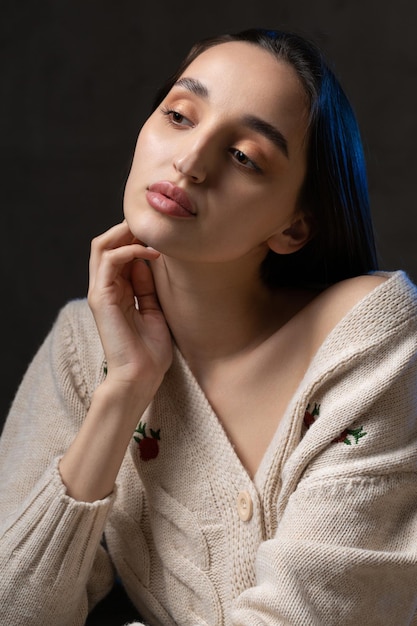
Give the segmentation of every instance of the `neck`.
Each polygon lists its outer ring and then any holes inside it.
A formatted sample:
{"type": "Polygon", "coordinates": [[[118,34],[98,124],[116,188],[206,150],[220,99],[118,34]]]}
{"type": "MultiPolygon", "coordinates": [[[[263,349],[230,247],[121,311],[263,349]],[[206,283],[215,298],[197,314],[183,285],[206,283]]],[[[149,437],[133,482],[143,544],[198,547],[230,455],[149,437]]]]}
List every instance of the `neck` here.
{"type": "Polygon", "coordinates": [[[265,340],[292,316],[294,305],[285,293],[272,291],[262,284],[259,274],[259,265],[239,263],[220,264],[187,264],[161,255],[153,264],[153,270],[158,296],[168,324],[178,347],[191,366],[197,371],[213,362],[235,356],[255,347],[265,340]]]}

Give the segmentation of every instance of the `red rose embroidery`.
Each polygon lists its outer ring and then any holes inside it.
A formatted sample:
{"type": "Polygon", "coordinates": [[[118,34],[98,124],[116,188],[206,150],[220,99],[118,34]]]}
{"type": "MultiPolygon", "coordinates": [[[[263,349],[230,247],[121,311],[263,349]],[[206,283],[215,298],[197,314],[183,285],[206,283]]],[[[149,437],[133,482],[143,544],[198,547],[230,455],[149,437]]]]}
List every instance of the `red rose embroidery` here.
{"type": "Polygon", "coordinates": [[[335,443],[345,442],[349,434],[349,433],[348,429],[345,429],[339,436],[332,441],[335,443]]]}
{"type": "MultiPolygon", "coordinates": [[[[360,439],[368,433],[363,430],[363,426],[355,429],[345,429],[338,437],[333,440],[333,443],[344,443],[347,445],[358,444],[360,439]]],[[[311,406],[309,402],[306,408],[303,420],[304,425],[306,429],[309,429],[310,427],[315,421],[320,412],[320,404],[314,403],[314,406],[311,410],[311,406]]]]}
{"type": "Polygon", "coordinates": [[[320,404],[315,403],[313,408],[310,412],[310,404],[308,404],[303,418],[304,426],[308,429],[314,423],[317,416],[319,415],[320,411],[320,404]]]}
{"type": "Polygon", "coordinates": [[[146,433],[146,423],[140,422],[137,429],[134,431],[139,435],[134,435],[134,439],[137,443],[139,448],[140,458],[144,461],[148,461],[157,457],[159,453],[160,429],[156,431],[150,429],[150,437],[146,433]]]}

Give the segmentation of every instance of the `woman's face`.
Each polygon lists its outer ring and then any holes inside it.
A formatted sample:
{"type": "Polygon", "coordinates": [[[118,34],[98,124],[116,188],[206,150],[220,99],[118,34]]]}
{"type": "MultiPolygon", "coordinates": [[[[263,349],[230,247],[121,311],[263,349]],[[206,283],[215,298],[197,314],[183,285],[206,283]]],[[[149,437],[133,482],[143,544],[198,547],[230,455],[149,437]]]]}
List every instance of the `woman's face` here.
{"type": "Polygon", "coordinates": [[[124,212],[132,233],[140,240],[167,255],[187,260],[207,262],[226,262],[251,254],[261,261],[270,248],[286,242],[288,230],[302,213],[298,200],[306,169],[308,110],[306,94],[294,69],[259,47],[245,42],[230,42],[207,49],[191,63],[160,105],[145,123],[139,135],[132,165],[125,191],[124,212]]]}

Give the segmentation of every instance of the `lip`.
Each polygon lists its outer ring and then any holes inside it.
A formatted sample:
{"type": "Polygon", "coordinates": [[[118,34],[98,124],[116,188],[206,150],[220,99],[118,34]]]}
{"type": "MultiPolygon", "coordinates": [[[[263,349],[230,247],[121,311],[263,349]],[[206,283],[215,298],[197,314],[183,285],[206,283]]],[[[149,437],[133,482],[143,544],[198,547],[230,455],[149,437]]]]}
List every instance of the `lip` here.
{"type": "Polygon", "coordinates": [[[159,181],[148,186],[146,192],[146,198],[151,207],[160,212],[175,217],[195,217],[196,211],[188,195],[183,189],[168,181],[159,181]]]}

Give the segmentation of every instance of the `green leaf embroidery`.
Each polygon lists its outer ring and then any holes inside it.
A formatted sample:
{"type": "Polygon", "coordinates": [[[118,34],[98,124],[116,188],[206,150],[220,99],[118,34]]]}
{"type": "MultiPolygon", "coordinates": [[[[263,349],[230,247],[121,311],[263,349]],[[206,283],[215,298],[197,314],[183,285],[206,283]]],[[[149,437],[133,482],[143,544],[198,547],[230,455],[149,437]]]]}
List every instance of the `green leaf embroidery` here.
{"type": "Polygon", "coordinates": [[[363,426],[356,429],[346,429],[342,432],[340,436],[336,438],[333,442],[338,443],[342,442],[348,445],[352,445],[352,443],[358,444],[360,439],[366,435],[367,435],[367,432],[363,431],[363,426]],[[350,438],[353,437],[353,439],[350,438]]]}
{"type": "MultiPolygon", "coordinates": [[[[347,445],[358,444],[360,439],[368,434],[363,430],[363,426],[355,429],[345,429],[340,435],[340,436],[333,440],[333,443],[339,443],[343,442],[347,445]]],[[[314,403],[313,409],[309,402],[306,408],[303,421],[306,429],[310,428],[310,427],[316,420],[320,413],[320,404],[314,403]]]]}

